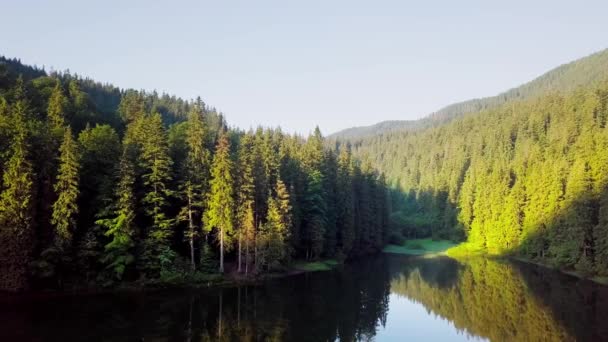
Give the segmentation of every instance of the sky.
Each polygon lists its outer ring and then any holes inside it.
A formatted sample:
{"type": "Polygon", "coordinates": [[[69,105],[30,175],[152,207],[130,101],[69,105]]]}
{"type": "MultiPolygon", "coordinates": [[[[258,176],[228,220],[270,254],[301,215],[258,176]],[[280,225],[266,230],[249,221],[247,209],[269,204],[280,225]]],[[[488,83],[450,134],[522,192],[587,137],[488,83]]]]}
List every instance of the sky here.
{"type": "Polygon", "coordinates": [[[288,1],[229,1],[137,1],[43,1],[21,0],[2,3],[0,17],[0,54],[50,69],[66,70],[123,88],[155,90],[190,99],[200,95],[205,102],[223,112],[230,124],[245,129],[259,125],[283,128],[287,132],[309,133],[317,124],[326,135],[347,127],[367,125],[381,121],[417,119],[454,102],[492,95],[526,82],[559,65],[608,47],[608,1],[514,1],[356,1],[288,1]]]}

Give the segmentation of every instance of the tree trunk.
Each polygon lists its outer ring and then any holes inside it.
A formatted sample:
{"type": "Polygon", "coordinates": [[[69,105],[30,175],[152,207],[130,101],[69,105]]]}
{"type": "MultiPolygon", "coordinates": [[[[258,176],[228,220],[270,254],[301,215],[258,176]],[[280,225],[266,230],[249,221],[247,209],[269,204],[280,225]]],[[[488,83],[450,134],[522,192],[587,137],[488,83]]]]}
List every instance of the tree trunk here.
{"type": "Polygon", "coordinates": [[[246,252],[245,261],[245,275],[248,275],[248,267],[250,262],[249,247],[249,239],[247,239],[245,245],[245,254],[246,252]]]}
{"type": "Polygon", "coordinates": [[[239,231],[238,249],[238,273],[241,273],[242,265],[242,235],[239,231]]]}
{"type": "Polygon", "coordinates": [[[254,242],[254,270],[257,270],[258,264],[258,255],[257,244],[258,243],[254,242]]]}
{"type": "Polygon", "coordinates": [[[189,237],[191,264],[191,271],[195,273],[196,267],[194,255],[194,226],[193,222],[192,211],[191,194],[189,194],[188,199],[188,214],[190,235],[189,237]]]}
{"type": "Polygon", "coordinates": [[[223,238],[224,238],[223,229],[220,229],[220,261],[219,272],[222,273],[224,272],[224,257],[223,238]]]}

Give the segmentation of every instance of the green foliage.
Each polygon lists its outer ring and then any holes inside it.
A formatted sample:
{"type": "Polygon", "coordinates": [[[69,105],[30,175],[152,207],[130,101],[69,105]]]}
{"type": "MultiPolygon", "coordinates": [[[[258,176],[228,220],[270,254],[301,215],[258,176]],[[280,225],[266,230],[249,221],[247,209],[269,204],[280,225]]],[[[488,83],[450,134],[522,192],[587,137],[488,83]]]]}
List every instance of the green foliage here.
{"type": "Polygon", "coordinates": [[[3,179],[0,198],[0,289],[15,290],[29,286],[28,272],[33,275],[30,282],[41,287],[113,285],[118,282],[140,280],[140,284],[178,283],[211,279],[208,275],[223,270],[225,257],[238,263],[237,271],[248,275],[262,272],[288,270],[293,260],[335,257],[341,261],[379,250],[387,239],[389,202],[383,177],[369,167],[365,167],[344,148],[329,149],[318,127],[308,139],[283,133],[280,129],[258,129],[248,132],[228,128],[223,116],[200,100],[188,101],[167,95],[129,89],[123,90],[66,73],[47,73],[0,57],[0,174],[3,179]]]}
{"type": "Polygon", "coordinates": [[[53,128],[53,129],[62,128],[65,126],[67,108],[69,103],[63,92],[60,81],[56,79],[56,84],[50,97],[47,110],[47,114],[48,120],[53,128]]]}
{"type": "Polygon", "coordinates": [[[135,180],[133,167],[128,155],[127,150],[124,151],[120,165],[120,177],[115,195],[116,199],[111,218],[100,219],[96,223],[107,228],[105,235],[111,238],[111,241],[105,245],[105,251],[102,261],[118,280],[122,279],[128,265],[134,263],[134,256],[131,251],[134,246],[134,237],[136,229],[135,224],[135,199],[133,193],[135,180]]]}
{"type": "Polygon", "coordinates": [[[143,172],[142,177],[144,194],[142,200],[142,205],[150,225],[144,243],[144,251],[142,256],[144,260],[144,267],[149,274],[156,276],[157,272],[162,269],[162,265],[170,258],[169,247],[174,219],[168,217],[165,210],[169,199],[173,192],[170,188],[172,160],[170,159],[167,139],[160,114],[156,113],[146,119],[144,124],[146,135],[141,146],[140,165],[143,172]]]}
{"type": "Polygon", "coordinates": [[[215,228],[218,230],[217,239],[220,245],[220,264],[219,268],[220,272],[224,272],[223,263],[223,258],[224,248],[230,246],[233,229],[234,215],[233,209],[234,205],[233,193],[232,162],[230,158],[230,145],[226,132],[221,133],[216,149],[216,153],[213,160],[211,171],[210,191],[208,201],[208,209],[205,213],[205,230],[208,232],[215,228]]]}
{"type": "Polygon", "coordinates": [[[3,168],[2,185],[0,196],[0,243],[2,247],[0,251],[0,288],[7,289],[21,289],[27,287],[27,266],[32,248],[33,228],[33,208],[35,197],[34,188],[34,174],[33,167],[29,159],[29,133],[25,123],[29,112],[28,104],[23,98],[19,83],[16,96],[17,102],[13,105],[10,118],[13,125],[11,135],[11,143],[7,161],[3,168]]]}
{"type": "Polygon", "coordinates": [[[277,182],[275,190],[275,197],[270,196],[268,200],[268,210],[265,224],[261,228],[258,240],[257,238],[258,260],[257,265],[260,269],[277,270],[284,268],[290,259],[290,249],[288,244],[292,218],[291,217],[291,207],[288,192],[283,182],[279,179],[277,182]]]}
{"type": "Polygon", "coordinates": [[[78,205],[77,201],[80,193],[79,188],[79,171],[80,167],[79,158],[79,153],[70,128],[69,126],[65,131],[63,141],[60,148],[59,169],[54,189],[57,194],[57,199],[53,205],[53,212],[51,222],[55,227],[56,243],[59,248],[65,248],[71,244],[73,234],[76,229],[76,216],[78,213],[78,205]]]}
{"type": "Polygon", "coordinates": [[[407,238],[433,237],[450,238],[464,235],[468,243],[454,250],[453,254],[514,254],[541,262],[585,273],[607,273],[604,260],[605,244],[604,200],[608,160],[606,152],[608,145],[605,122],[607,82],[600,83],[523,101],[515,101],[467,116],[444,125],[414,132],[401,131],[364,139],[353,146],[353,156],[360,158],[368,156],[374,167],[385,171],[389,181],[404,196],[390,217],[392,228],[407,238]]]}

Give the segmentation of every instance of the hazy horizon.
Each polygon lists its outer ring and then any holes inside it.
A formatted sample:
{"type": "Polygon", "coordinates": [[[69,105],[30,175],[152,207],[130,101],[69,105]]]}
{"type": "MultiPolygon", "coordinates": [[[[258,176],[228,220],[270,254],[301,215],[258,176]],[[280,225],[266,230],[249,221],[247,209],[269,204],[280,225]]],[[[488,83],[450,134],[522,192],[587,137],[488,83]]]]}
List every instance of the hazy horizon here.
{"type": "Polygon", "coordinates": [[[49,69],[66,70],[123,88],[155,90],[186,98],[202,97],[205,102],[223,112],[231,124],[244,129],[254,126],[281,126],[285,131],[306,134],[318,124],[325,135],[354,126],[364,126],[387,120],[415,120],[454,102],[494,95],[529,81],[555,67],[606,48],[603,34],[608,31],[608,23],[601,17],[608,9],[608,4],[597,1],[574,7],[567,2],[514,2],[499,5],[473,1],[455,4],[438,2],[413,6],[387,1],[371,5],[360,2],[311,2],[296,5],[279,2],[241,3],[232,7],[228,4],[203,2],[174,2],[166,6],[141,2],[92,4],[61,0],[53,4],[36,1],[23,1],[5,5],[7,16],[0,24],[0,30],[12,33],[5,38],[1,54],[49,69]],[[21,18],[31,18],[35,25],[24,25],[21,18]]]}

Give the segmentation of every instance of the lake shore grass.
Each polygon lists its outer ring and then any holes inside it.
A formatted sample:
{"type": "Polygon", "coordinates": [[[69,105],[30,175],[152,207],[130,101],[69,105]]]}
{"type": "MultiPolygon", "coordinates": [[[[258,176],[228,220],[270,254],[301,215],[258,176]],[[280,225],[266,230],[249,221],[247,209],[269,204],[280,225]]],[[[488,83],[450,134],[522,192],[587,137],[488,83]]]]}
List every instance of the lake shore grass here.
{"type": "Polygon", "coordinates": [[[477,247],[469,243],[465,242],[453,246],[446,250],[446,255],[455,258],[475,257],[480,256],[490,256],[484,250],[477,247]]]}
{"type": "Polygon", "coordinates": [[[402,245],[389,244],[383,249],[383,253],[394,254],[412,255],[419,256],[428,256],[445,255],[446,251],[454,247],[458,244],[448,240],[433,240],[428,238],[426,239],[414,239],[405,241],[402,245]]]}
{"type": "Polygon", "coordinates": [[[325,259],[327,260],[315,261],[308,261],[310,262],[303,261],[297,262],[290,268],[296,271],[311,272],[332,270],[339,265],[338,261],[334,259],[325,259]]]}

